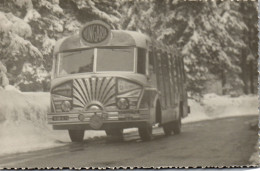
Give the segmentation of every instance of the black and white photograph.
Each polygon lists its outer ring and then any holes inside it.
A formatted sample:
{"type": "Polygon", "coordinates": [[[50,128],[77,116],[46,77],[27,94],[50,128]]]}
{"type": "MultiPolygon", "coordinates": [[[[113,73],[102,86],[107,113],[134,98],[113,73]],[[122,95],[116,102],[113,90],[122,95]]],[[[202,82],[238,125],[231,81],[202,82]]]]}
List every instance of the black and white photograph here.
{"type": "Polygon", "coordinates": [[[19,168],[32,168],[36,169],[57,168],[154,168],[259,167],[259,154],[258,133],[259,129],[258,60],[258,1],[254,0],[0,0],[0,169],[19,168]]]}

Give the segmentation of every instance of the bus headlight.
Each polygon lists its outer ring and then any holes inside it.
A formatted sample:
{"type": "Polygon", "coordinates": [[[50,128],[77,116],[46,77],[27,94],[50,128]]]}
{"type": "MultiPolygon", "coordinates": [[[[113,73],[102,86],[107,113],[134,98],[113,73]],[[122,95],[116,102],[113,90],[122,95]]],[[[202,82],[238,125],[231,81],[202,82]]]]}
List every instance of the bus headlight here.
{"type": "Polygon", "coordinates": [[[117,105],[119,109],[128,109],[129,107],[129,103],[128,99],[124,98],[119,98],[117,102],[117,105]]]}
{"type": "Polygon", "coordinates": [[[61,108],[63,112],[69,112],[71,108],[71,103],[68,101],[64,101],[63,103],[62,101],[61,108]]]}

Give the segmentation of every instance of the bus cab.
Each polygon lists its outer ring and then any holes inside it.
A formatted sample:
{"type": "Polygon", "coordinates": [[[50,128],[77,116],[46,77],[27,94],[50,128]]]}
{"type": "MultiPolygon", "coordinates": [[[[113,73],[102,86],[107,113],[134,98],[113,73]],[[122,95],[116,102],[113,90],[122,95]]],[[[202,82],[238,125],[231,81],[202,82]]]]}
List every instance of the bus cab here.
{"type": "Polygon", "coordinates": [[[156,124],[163,127],[165,134],[169,135],[172,133],[179,134],[181,130],[181,118],[186,117],[189,112],[189,107],[187,102],[186,79],[182,60],[173,49],[167,47],[156,41],[151,40],[148,36],[138,32],[121,30],[111,30],[109,25],[101,21],[93,21],[84,25],[78,34],[67,37],[60,40],[56,43],[54,50],[53,68],[51,86],[51,111],[48,115],[48,123],[52,125],[54,130],[68,130],[70,138],[74,142],[78,142],[83,141],[85,130],[104,130],[108,136],[113,138],[122,139],[123,135],[123,129],[137,127],[142,140],[150,140],[152,137],[152,126],[156,124]]]}

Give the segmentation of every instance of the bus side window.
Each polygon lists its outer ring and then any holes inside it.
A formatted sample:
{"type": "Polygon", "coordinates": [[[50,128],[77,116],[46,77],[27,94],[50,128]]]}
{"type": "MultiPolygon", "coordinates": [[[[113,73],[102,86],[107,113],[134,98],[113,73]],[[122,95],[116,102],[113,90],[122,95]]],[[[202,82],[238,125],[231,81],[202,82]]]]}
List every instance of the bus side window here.
{"type": "Polygon", "coordinates": [[[53,69],[52,67],[53,71],[52,69],[53,73],[53,78],[57,77],[59,70],[58,72],[59,67],[58,69],[59,60],[59,56],[57,53],[54,57],[53,62],[53,69]]]}
{"type": "Polygon", "coordinates": [[[152,51],[149,51],[149,75],[151,75],[155,73],[154,60],[152,51]]]}
{"type": "MultiPolygon", "coordinates": [[[[176,70],[176,66],[175,62],[176,64],[175,57],[174,55],[171,55],[172,70],[172,77],[174,84],[174,88],[173,86],[174,92],[174,98],[177,100],[178,87],[178,83],[176,70]]],[[[176,100],[175,103],[177,102],[176,100]]]]}
{"type": "Polygon", "coordinates": [[[175,94],[175,83],[173,70],[174,66],[173,68],[172,58],[172,55],[170,54],[168,54],[169,70],[169,78],[170,82],[171,96],[172,97],[171,100],[172,98],[171,105],[174,106],[175,104],[175,97],[176,99],[175,94]]]}
{"type": "Polygon", "coordinates": [[[138,48],[137,61],[137,73],[144,74],[146,74],[146,50],[142,48],[138,48]]]}
{"type": "Polygon", "coordinates": [[[156,88],[157,88],[157,84],[156,71],[155,61],[154,56],[152,51],[149,51],[149,78],[151,82],[152,85],[156,88]]]}
{"type": "Polygon", "coordinates": [[[183,74],[182,69],[181,60],[179,56],[178,56],[177,60],[178,58],[178,66],[179,74],[180,82],[182,85],[183,81],[183,74]]]}
{"type": "Polygon", "coordinates": [[[183,94],[183,88],[182,84],[183,84],[182,78],[181,67],[180,61],[179,58],[180,60],[179,56],[176,56],[176,64],[177,64],[176,68],[177,72],[178,84],[178,89],[181,97],[183,94]]]}
{"type": "Polygon", "coordinates": [[[176,89],[176,93],[177,91],[179,95],[180,91],[180,88],[179,87],[180,83],[179,76],[178,68],[177,57],[174,55],[173,61],[174,65],[174,76],[176,83],[176,88],[175,86],[176,89]]]}
{"type": "Polygon", "coordinates": [[[181,58],[181,62],[183,75],[183,80],[185,84],[186,82],[186,75],[185,71],[184,62],[183,58],[181,58]]]}

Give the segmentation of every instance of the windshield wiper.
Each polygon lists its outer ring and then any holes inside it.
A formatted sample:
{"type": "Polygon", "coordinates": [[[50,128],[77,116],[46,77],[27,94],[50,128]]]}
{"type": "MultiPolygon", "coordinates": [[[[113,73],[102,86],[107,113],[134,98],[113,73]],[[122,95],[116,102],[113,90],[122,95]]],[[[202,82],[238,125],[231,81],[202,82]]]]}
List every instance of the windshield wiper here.
{"type": "Polygon", "coordinates": [[[126,49],[110,49],[113,51],[124,52],[131,53],[131,51],[126,49]]]}
{"type": "Polygon", "coordinates": [[[73,51],[75,52],[66,53],[65,52],[64,57],[66,57],[77,54],[82,53],[82,51],[73,51]]]}

